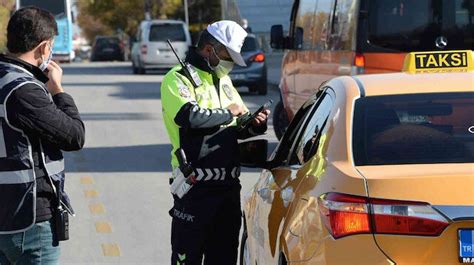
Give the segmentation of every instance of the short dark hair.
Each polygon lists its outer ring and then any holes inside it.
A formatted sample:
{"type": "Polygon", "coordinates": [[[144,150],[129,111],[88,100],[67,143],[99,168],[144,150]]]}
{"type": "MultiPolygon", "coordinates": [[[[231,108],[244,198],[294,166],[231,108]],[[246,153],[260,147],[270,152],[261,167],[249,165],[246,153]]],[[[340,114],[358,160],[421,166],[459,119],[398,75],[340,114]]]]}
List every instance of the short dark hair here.
{"type": "Polygon", "coordinates": [[[43,41],[52,39],[56,35],[58,34],[57,24],[52,14],[45,10],[31,6],[30,6],[17,10],[10,19],[7,28],[7,48],[12,54],[25,53],[31,51],[43,41]]]}
{"type": "Polygon", "coordinates": [[[214,37],[213,37],[206,29],[201,32],[197,45],[198,50],[200,50],[204,49],[205,45],[208,44],[212,45],[214,47],[219,50],[220,49],[224,46],[214,37]]]}

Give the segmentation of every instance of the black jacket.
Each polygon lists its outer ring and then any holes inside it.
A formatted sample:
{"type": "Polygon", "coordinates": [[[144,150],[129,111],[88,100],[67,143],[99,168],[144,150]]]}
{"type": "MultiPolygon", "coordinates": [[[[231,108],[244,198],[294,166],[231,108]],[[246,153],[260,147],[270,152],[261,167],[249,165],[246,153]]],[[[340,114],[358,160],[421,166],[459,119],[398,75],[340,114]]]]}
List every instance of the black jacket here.
{"type": "MultiPolygon", "coordinates": [[[[82,149],[85,139],[85,129],[77,108],[71,96],[66,93],[59,93],[52,97],[54,102],[53,104],[40,86],[30,83],[17,89],[11,94],[6,103],[8,119],[12,125],[23,130],[30,140],[33,148],[33,158],[35,165],[35,170],[37,181],[37,189],[36,222],[49,220],[52,216],[52,207],[54,204],[54,193],[49,179],[43,166],[41,166],[40,159],[39,141],[41,140],[44,146],[50,146],[65,151],[72,151],[82,149]]],[[[37,67],[18,59],[4,55],[0,55],[0,61],[10,63],[23,68],[27,70],[35,76],[35,78],[44,83],[48,82],[47,76],[37,67]]]]}

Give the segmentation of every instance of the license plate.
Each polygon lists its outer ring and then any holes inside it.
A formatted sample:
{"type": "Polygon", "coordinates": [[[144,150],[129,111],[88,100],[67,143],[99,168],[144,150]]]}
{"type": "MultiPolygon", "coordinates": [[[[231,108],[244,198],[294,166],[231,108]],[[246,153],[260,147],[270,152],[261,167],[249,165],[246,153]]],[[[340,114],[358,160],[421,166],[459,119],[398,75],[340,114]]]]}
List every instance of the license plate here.
{"type": "Polygon", "coordinates": [[[244,74],[233,74],[232,76],[231,74],[231,79],[234,80],[244,80],[246,79],[246,75],[244,74]]]}
{"type": "Polygon", "coordinates": [[[458,231],[459,243],[459,258],[460,262],[465,263],[469,263],[474,262],[474,230],[472,229],[459,229],[458,231]]]}

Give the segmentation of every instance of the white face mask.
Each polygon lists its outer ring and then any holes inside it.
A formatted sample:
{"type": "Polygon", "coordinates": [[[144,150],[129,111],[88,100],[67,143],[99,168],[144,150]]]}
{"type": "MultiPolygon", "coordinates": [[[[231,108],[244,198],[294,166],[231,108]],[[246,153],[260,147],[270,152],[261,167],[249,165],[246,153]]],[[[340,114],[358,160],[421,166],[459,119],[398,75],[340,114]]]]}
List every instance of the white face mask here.
{"type": "Polygon", "coordinates": [[[44,60],[43,56],[41,56],[42,60],[42,62],[40,66],[39,65],[39,69],[42,71],[45,71],[50,63],[52,59],[53,51],[50,44],[48,44],[49,48],[50,48],[50,52],[48,57],[47,60],[44,60]]]}
{"type": "Polygon", "coordinates": [[[213,67],[212,68],[219,79],[229,74],[233,68],[234,64],[234,62],[220,59],[219,57],[215,51],[214,47],[213,50],[213,52],[215,56],[219,59],[219,62],[217,66],[213,67]]]}

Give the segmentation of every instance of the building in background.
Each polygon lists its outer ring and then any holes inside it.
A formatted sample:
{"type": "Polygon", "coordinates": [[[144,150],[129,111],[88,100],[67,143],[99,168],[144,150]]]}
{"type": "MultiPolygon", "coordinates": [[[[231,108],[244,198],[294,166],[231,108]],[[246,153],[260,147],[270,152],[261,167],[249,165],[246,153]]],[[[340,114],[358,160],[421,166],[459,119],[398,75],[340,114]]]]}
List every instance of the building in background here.
{"type": "Polygon", "coordinates": [[[262,45],[265,50],[269,50],[269,40],[271,25],[282,24],[285,30],[288,30],[289,26],[289,19],[293,2],[293,0],[261,0],[257,1],[253,0],[222,0],[222,15],[223,19],[229,19],[241,23],[242,18],[248,19],[248,26],[252,29],[252,33],[258,36],[262,45]]]}

